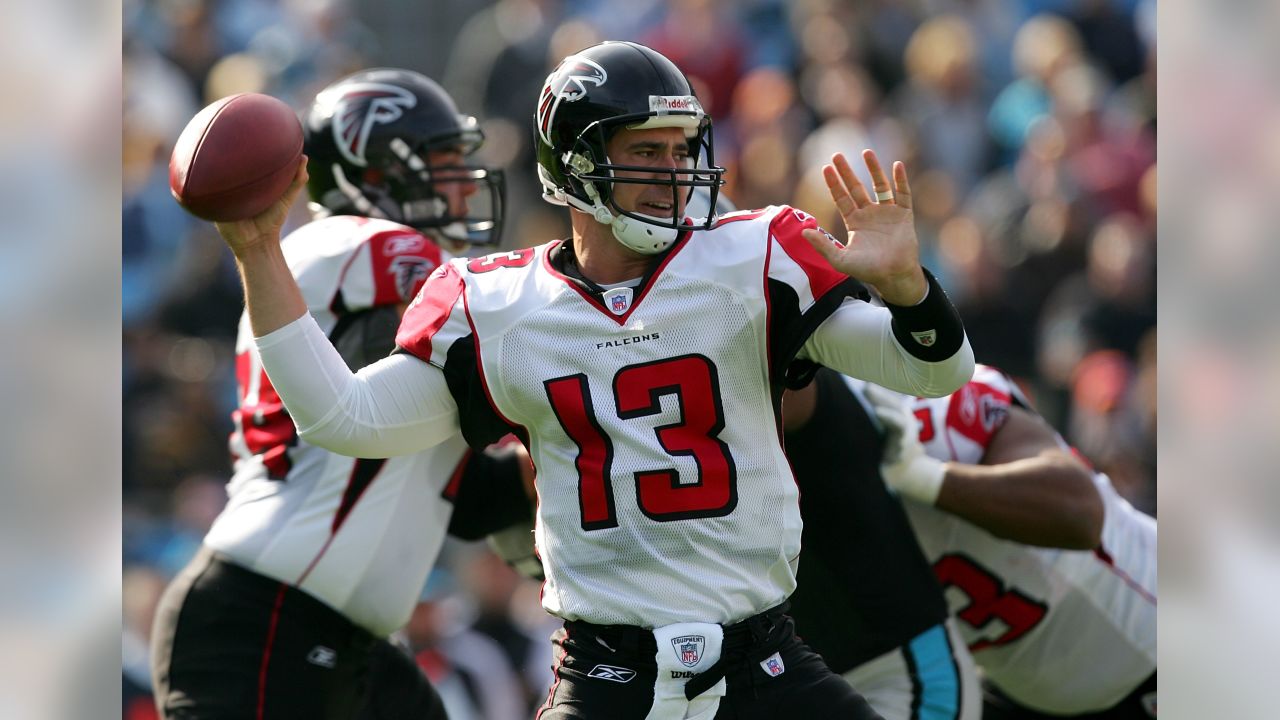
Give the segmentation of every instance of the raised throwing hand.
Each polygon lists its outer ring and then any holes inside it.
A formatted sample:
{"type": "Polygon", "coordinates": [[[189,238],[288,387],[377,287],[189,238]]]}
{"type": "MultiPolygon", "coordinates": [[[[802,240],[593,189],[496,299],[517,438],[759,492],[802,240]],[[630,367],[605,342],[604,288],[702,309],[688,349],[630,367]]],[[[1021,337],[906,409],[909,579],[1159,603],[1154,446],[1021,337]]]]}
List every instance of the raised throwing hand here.
{"type": "Polygon", "coordinates": [[[289,211],[308,181],[307,164],[308,158],[304,155],[301,159],[292,183],[275,203],[258,215],[241,221],[215,223],[216,229],[233,252],[238,257],[264,243],[278,243],[289,211]]]}

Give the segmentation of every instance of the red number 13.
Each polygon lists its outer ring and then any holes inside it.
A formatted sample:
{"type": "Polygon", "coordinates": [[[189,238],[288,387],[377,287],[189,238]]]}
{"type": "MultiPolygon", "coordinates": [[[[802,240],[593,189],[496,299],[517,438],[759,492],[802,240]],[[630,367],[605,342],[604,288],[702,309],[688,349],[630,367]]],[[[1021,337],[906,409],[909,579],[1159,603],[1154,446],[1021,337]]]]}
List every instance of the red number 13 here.
{"type": "MultiPolygon", "coordinates": [[[[643,514],[656,521],[664,521],[725,516],[736,507],[736,468],[728,447],[717,435],[724,429],[724,415],[719,393],[717,372],[713,363],[702,355],[691,355],[625,367],[614,376],[613,391],[618,417],[625,420],[660,414],[662,396],[675,395],[680,408],[680,422],[654,427],[658,442],[669,455],[692,457],[698,468],[698,480],[693,483],[682,483],[675,468],[656,468],[634,472],[637,502],[643,514]]],[[[545,387],[550,403],[564,430],[580,449],[575,463],[579,476],[579,498],[583,530],[594,530],[618,526],[611,482],[614,444],[599,424],[590,398],[586,376],[577,374],[547,381],[545,387]]]]}

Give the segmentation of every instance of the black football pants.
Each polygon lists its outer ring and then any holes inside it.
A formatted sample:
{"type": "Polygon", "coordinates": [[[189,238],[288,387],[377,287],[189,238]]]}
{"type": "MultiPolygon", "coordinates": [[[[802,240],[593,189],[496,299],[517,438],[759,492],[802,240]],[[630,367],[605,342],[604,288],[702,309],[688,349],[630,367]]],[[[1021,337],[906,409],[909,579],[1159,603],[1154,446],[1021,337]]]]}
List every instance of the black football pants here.
{"type": "Polygon", "coordinates": [[[377,720],[396,718],[444,720],[443,703],[412,659],[383,639],[378,638],[303,591],[250,571],[204,548],[168,587],[157,609],[152,638],[152,671],[157,705],[163,717],[172,720],[284,720],[288,719],[377,720]]]}
{"type": "MultiPolygon", "coordinates": [[[[856,720],[880,720],[880,716],[853,689],[795,635],[792,619],[783,613],[771,611],[726,627],[721,669],[727,682],[727,692],[720,702],[716,720],[797,720],[801,718],[848,718],[856,720]],[[779,651],[786,671],[772,678],[759,663],[779,651]]],[[[552,635],[556,659],[554,683],[546,702],[535,717],[539,720],[644,720],[652,705],[657,674],[655,639],[651,631],[629,626],[603,626],[571,621],[552,635]]],[[[699,685],[711,686],[708,677],[699,685]]]]}

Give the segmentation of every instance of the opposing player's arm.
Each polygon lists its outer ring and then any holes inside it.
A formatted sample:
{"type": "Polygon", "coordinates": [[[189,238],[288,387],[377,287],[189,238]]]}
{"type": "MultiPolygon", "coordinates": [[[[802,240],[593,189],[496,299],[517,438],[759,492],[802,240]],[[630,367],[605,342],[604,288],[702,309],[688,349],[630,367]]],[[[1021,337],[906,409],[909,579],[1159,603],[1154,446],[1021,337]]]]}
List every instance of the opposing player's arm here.
{"type": "Polygon", "coordinates": [[[919,437],[920,426],[901,396],[869,384],[864,392],[887,432],[881,471],[887,485],[907,497],[957,515],[1002,538],[1026,544],[1071,549],[1091,549],[1099,543],[1104,510],[1087,467],[1061,450],[1056,434],[1042,419],[1014,405],[1008,406],[1006,419],[990,438],[982,464],[975,465],[942,460],[928,455],[919,437]]]}
{"type": "Polygon", "coordinates": [[[1002,538],[1027,544],[1068,549],[1092,549],[1099,544],[1104,517],[1104,507],[1087,467],[1059,445],[1056,434],[1041,418],[1017,406],[1008,408],[1008,418],[992,437],[980,465],[946,462],[935,506],[963,518],[1002,538]]]}

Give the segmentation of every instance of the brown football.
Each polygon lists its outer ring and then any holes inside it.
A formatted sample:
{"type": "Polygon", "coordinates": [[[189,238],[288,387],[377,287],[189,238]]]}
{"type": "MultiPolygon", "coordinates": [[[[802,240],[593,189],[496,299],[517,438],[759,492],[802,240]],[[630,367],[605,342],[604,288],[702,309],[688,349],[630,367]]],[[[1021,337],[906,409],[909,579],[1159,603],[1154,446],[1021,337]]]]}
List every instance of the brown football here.
{"type": "Polygon", "coordinates": [[[220,99],[201,110],[187,125],[177,140],[170,158],[169,177],[171,193],[184,208],[198,217],[213,221],[241,220],[260,214],[282,195],[295,175],[303,145],[303,133],[297,115],[287,104],[273,97],[256,93],[242,93],[220,99]]]}

